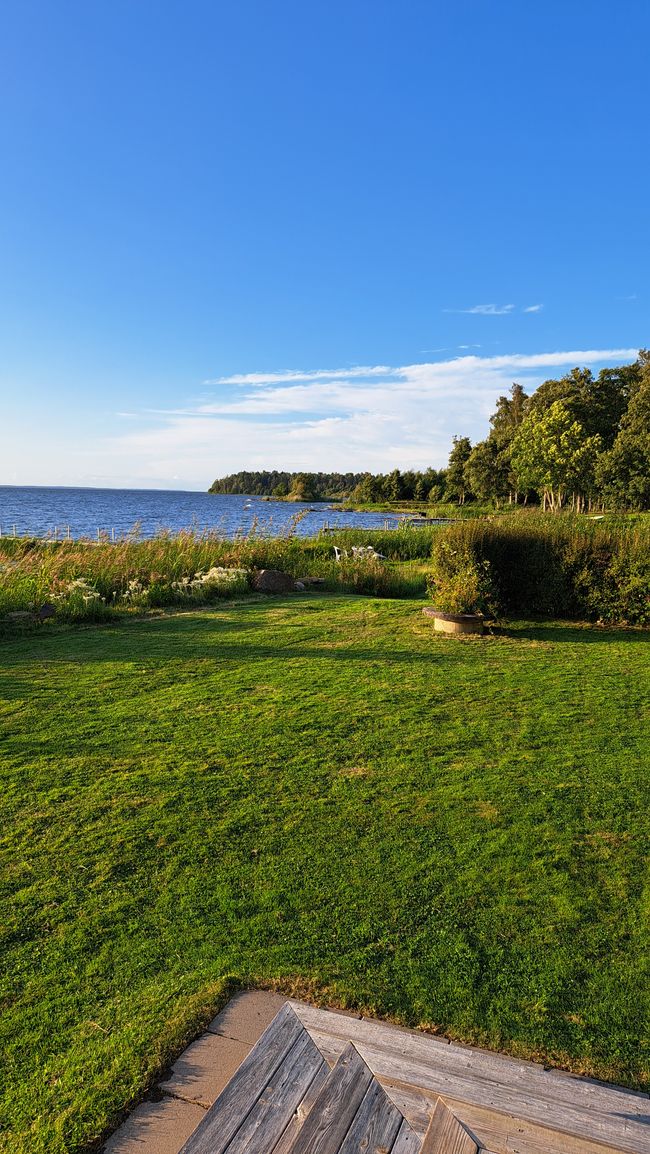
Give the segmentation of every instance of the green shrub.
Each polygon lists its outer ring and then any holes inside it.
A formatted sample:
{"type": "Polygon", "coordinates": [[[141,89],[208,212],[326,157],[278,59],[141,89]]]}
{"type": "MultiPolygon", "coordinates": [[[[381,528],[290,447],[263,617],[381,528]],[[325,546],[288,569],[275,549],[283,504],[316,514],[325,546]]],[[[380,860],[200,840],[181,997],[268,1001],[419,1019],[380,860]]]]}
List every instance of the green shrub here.
{"type": "Polygon", "coordinates": [[[499,602],[489,560],[478,558],[469,547],[456,548],[454,542],[442,537],[434,549],[432,570],[427,579],[427,589],[437,609],[452,614],[481,614],[491,617],[497,615],[499,602]]]}
{"type": "Polygon", "coordinates": [[[639,624],[650,622],[650,534],[645,524],[609,526],[579,518],[538,516],[490,522],[463,522],[447,527],[434,542],[432,553],[433,571],[442,592],[462,589],[463,582],[476,581],[486,563],[485,575],[490,578],[492,606],[500,614],[533,614],[639,624]]]}

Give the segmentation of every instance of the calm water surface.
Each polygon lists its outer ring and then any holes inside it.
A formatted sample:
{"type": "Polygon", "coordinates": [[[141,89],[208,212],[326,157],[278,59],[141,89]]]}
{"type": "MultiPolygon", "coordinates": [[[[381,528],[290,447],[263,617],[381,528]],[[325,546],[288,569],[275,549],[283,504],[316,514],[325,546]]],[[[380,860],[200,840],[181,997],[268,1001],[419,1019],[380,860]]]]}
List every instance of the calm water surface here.
{"type": "Polygon", "coordinates": [[[97,532],[120,537],[138,527],[141,536],[150,537],[164,531],[175,533],[185,529],[216,531],[225,536],[247,533],[255,524],[259,532],[266,535],[283,535],[297,514],[304,514],[295,531],[302,536],[315,535],[325,524],[365,528],[383,528],[386,523],[395,524],[397,519],[386,514],[344,512],[326,503],[312,504],[267,501],[254,497],[175,491],[0,486],[0,530],[4,534],[26,535],[44,537],[64,536],[97,538],[97,532]]]}

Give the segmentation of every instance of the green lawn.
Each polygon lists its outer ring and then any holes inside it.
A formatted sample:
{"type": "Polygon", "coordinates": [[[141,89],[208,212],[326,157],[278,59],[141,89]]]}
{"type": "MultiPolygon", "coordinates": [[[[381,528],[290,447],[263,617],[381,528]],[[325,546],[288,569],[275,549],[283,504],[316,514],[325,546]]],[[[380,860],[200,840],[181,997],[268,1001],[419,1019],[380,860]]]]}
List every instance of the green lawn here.
{"type": "Polygon", "coordinates": [[[647,839],[649,742],[643,716],[649,682],[648,633],[517,622],[500,636],[460,639],[434,635],[419,603],[306,595],[87,628],[48,627],[0,642],[0,766],[2,773],[2,1015],[4,1151],[77,1151],[103,1131],[219,1002],[225,976],[252,982],[282,979],[295,988],[469,1040],[639,1086],[648,1083],[649,1056],[642,1037],[648,981],[643,858],[647,839]]]}

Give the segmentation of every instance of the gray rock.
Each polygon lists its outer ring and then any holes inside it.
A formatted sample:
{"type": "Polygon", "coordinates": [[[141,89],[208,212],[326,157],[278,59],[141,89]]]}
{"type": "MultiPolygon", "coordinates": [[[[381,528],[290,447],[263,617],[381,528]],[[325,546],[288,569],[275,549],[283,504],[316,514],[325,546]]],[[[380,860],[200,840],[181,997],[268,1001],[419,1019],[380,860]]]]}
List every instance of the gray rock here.
{"type": "Polygon", "coordinates": [[[304,591],[305,587],[305,586],[304,582],[298,580],[294,582],[294,589],[297,591],[304,591]]]}
{"type": "Polygon", "coordinates": [[[252,580],[252,584],[254,589],[259,592],[272,593],[293,592],[295,583],[293,577],[286,573],[281,571],[268,569],[265,569],[254,572],[252,580]]]}

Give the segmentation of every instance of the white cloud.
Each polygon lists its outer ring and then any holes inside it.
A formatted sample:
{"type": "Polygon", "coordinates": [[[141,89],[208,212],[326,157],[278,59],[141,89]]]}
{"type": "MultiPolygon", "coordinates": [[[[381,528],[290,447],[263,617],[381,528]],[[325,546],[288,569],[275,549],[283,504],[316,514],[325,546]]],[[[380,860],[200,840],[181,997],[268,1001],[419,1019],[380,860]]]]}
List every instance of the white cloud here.
{"type": "Polygon", "coordinates": [[[244,385],[241,390],[172,411],[142,414],[142,425],[89,450],[96,468],[99,463],[146,486],[160,484],[159,478],[179,476],[186,487],[204,488],[216,477],[245,468],[375,471],[445,465],[453,434],[466,434],[474,441],[485,436],[496,400],[517,379],[531,392],[544,378],[577,365],[596,365],[635,360],[637,349],[589,350],[484,357],[473,354],[437,362],[426,362],[397,367],[370,366],[347,369],[254,373],[219,379],[219,384],[244,385]]]}
{"type": "Polygon", "coordinates": [[[320,381],[336,379],[351,379],[359,377],[380,376],[390,372],[390,368],[386,366],[355,366],[347,369],[321,370],[312,371],[286,370],[280,372],[239,374],[214,378],[204,381],[204,385],[262,385],[296,381],[320,381]]]}
{"type": "Polygon", "coordinates": [[[536,304],[528,306],[523,308],[523,313],[537,313],[543,309],[543,304],[539,303],[541,304],[536,304]]]}
{"type": "Polygon", "coordinates": [[[445,309],[444,312],[451,313],[457,313],[490,316],[497,316],[511,314],[516,306],[512,304],[499,305],[495,304],[479,304],[469,308],[461,309],[445,309]]]}

